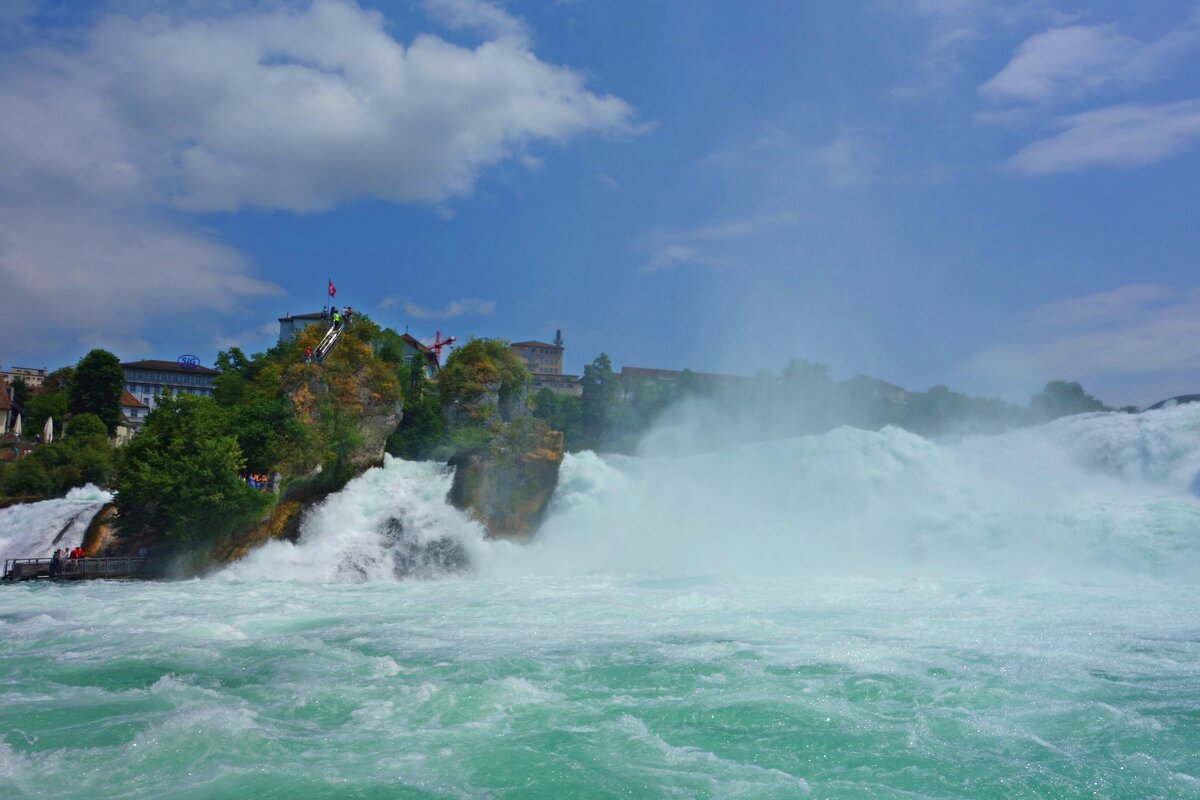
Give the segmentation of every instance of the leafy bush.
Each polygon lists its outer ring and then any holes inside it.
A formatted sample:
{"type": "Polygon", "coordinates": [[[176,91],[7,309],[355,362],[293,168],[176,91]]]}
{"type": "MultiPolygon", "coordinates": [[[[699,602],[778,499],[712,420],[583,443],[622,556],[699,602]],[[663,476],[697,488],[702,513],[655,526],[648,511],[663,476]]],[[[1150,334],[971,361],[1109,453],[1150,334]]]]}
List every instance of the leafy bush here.
{"type": "Polygon", "coordinates": [[[39,446],[22,459],[0,470],[0,494],[10,496],[28,496],[49,497],[60,496],[72,488],[91,483],[103,486],[112,485],[119,460],[109,441],[105,424],[95,414],[85,413],[72,418],[64,437],[52,444],[39,446]]]}
{"type": "Polygon", "coordinates": [[[246,464],[235,437],[229,433],[229,414],[214,399],[185,395],[163,397],[156,409],[149,414],[140,434],[126,448],[124,467],[117,482],[117,500],[123,533],[147,526],[162,533],[168,540],[180,543],[216,538],[260,515],[271,504],[273,496],[254,490],[239,476],[246,464]]]}

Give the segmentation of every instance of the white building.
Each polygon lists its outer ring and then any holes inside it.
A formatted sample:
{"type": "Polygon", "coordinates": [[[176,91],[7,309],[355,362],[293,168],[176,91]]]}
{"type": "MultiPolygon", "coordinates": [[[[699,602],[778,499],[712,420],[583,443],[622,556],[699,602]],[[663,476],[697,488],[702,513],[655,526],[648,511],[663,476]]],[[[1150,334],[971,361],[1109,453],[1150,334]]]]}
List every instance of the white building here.
{"type": "Polygon", "coordinates": [[[143,360],[121,364],[125,379],[124,390],[151,410],[156,406],[156,396],[167,393],[213,396],[213,380],[219,373],[215,370],[195,364],[155,360],[143,360]]]}
{"type": "Polygon", "coordinates": [[[326,312],[312,313],[286,316],[278,318],[279,326],[279,335],[278,340],[282,345],[290,342],[302,331],[309,326],[318,325],[323,329],[327,329],[332,326],[332,319],[330,314],[326,312]]]}

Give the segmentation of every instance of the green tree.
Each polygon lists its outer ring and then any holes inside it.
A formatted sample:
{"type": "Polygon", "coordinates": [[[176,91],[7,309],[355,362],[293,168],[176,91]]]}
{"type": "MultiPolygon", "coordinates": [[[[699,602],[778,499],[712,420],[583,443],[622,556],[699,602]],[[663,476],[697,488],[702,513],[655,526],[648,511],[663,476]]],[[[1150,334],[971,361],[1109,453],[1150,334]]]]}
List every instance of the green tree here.
{"type": "Polygon", "coordinates": [[[239,475],[246,465],[236,439],[228,433],[228,414],[211,398],[182,395],[163,397],[148,417],[140,434],[127,446],[123,468],[117,482],[117,502],[124,533],[147,526],[162,533],[167,539],[178,543],[214,539],[255,518],[268,507],[273,496],[251,489],[239,475]]]}
{"type": "Polygon", "coordinates": [[[1063,380],[1056,380],[1048,383],[1044,389],[1031,397],[1030,408],[1035,417],[1043,421],[1047,421],[1070,415],[1099,411],[1108,411],[1112,410],[1099,400],[1086,392],[1078,382],[1070,382],[1063,380]]]}
{"type": "Polygon", "coordinates": [[[27,382],[23,377],[18,377],[13,380],[11,385],[13,392],[12,399],[15,404],[23,408],[29,397],[29,388],[27,382]]]}
{"type": "Polygon", "coordinates": [[[597,449],[603,446],[611,429],[615,408],[620,395],[620,388],[607,354],[602,353],[590,364],[585,366],[581,381],[582,389],[581,430],[584,446],[597,449]]]}
{"type": "Polygon", "coordinates": [[[400,359],[395,361],[398,376],[403,387],[404,403],[403,417],[399,426],[388,438],[386,450],[389,454],[410,460],[432,458],[444,440],[445,432],[440,397],[419,365],[409,368],[400,359]]]}
{"type": "Polygon", "coordinates": [[[233,406],[242,401],[247,386],[253,375],[253,364],[238,347],[234,347],[229,350],[219,352],[214,365],[219,373],[214,379],[214,396],[222,406],[233,406]]]}
{"type": "Polygon", "coordinates": [[[3,494],[14,497],[47,497],[53,489],[53,483],[45,468],[39,460],[31,458],[24,458],[9,466],[4,472],[3,494]]]}
{"type": "Polygon", "coordinates": [[[61,431],[68,407],[68,397],[64,392],[44,390],[31,396],[25,406],[25,423],[30,431],[41,431],[47,418],[53,418],[56,423],[56,430],[61,431]]]}
{"type": "Polygon", "coordinates": [[[91,483],[103,486],[112,485],[118,459],[110,443],[104,423],[95,414],[85,413],[73,418],[64,437],[52,444],[41,446],[6,470],[7,474],[0,478],[0,494],[27,495],[46,497],[60,496],[72,488],[91,483]]]}
{"type": "Polygon", "coordinates": [[[93,413],[103,421],[110,435],[115,433],[121,418],[120,400],[123,392],[124,376],[119,360],[110,352],[100,349],[94,349],[81,359],[76,367],[69,398],[68,409],[71,414],[93,413]]]}
{"type": "Polygon", "coordinates": [[[582,447],[582,398],[558,394],[547,388],[542,388],[536,394],[533,401],[533,417],[544,420],[552,429],[563,433],[565,450],[576,451],[582,447]]]}
{"type": "Polygon", "coordinates": [[[60,368],[49,373],[43,382],[42,387],[42,392],[60,392],[68,396],[70,395],[75,373],[75,367],[69,366],[60,368]]]}
{"type": "Polygon", "coordinates": [[[443,407],[473,403],[490,391],[496,391],[501,405],[511,401],[524,392],[529,380],[528,372],[523,362],[515,356],[503,340],[481,338],[471,340],[451,354],[438,377],[438,385],[443,407]]]}

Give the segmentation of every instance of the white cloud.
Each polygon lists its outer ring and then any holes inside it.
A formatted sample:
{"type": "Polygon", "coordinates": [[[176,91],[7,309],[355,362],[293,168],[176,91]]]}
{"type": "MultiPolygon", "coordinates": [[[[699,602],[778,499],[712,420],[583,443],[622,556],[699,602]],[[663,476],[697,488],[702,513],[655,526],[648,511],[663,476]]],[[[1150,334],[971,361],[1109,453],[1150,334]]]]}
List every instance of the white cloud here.
{"type": "Polygon", "coordinates": [[[526,148],[534,142],[560,143],[587,132],[634,132],[632,108],[620,98],[592,93],[578,72],[538,60],[521,23],[495,5],[475,0],[428,0],[426,8],[444,22],[490,37],[468,48],[425,33],[404,41],[394,38],[383,15],[348,0],[315,0],[310,3],[118,4],[116,8],[157,9],[151,13],[101,13],[86,31],[56,31],[55,38],[0,56],[0,218],[4,218],[0,259],[6,305],[20,309],[4,343],[16,351],[104,336],[143,337],[148,322],[178,312],[233,314],[243,300],[280,292],[277,287],[253,277],[253,266],[233,251],[160,214],[163,209],[190,212],[231,211],[250,206],[312,213],[357,198],[428,203],[444,218],[453,214],[441,201],[471,192],[482,170],[512,158],[534,169],[526,148]]]}
{"type": "Polygon", "coordinates": [[[1120,67],[1130,61],[1137,49],[1138,42],[1120,34],[1111,26],[1075,26],[1053,30],[1033,36],[1022,44],[1009,64],[999,73],[981,86],[980,91],[992,99],[1013,99],[1027,101],[1043,101],[1069,90],[1074,93],[1097,88],[1115,79],[1120,67]]]}
{"type": "Polygon", "coordinates": [[[428,14],[451,27],[478,31],[494,38],[509,38],[526,42],[529,37],[528,31],[522,22],[510,15],[498,5],[480,0],[422,0],[422,4],[428,14]]]}
{"type": "Polygon", "coordinates": [[[962,62],[965,53],[997,28],[1009,28],[1033,20],[1062,24],[1070,20],[1069,16],[1053,8],[1047,0],[888,0],[881,0],[881,5],[894,13],[914,18],[926,24],[929,30],[927,44],[915,61],[915,75],[892,90],[891,97],[902,100],[921,99],[943,91],[953,84],[963,72],[962,62]]]}
{"type": "Polygon", "coordinates": [[[1178,293],[1169,287],[1155,284],[1129,284],[1106,292],[1101,292],[1051,303],[1039,307],[1029,314],[1023,326],[1032,331],[1049,331],[1067,329],[1085,329],[1102,328],[1117,323],[1123,324],[1143,313],[1147,309],[1171,304],[1178,293]]]}
{"type": "Polygon", "coordinates": [[[441,309],[432,309],[409,302],[403,302],[403,308],[407,314],[418,319],[446,319],[466,315],[490,315],[495,309],[496,305],[494,301],[475,298],[462,298],[451,302],[441,309]]]}
{"type": "MultiPolygon", "coordinates": [[[[535,140],[561,141],[588,131],[629,131],[632,108],[619,98],[589,93],[579,73],[537,60],[523,39],[504,36],[468,49],[425,34],[406,45],[388,35],[382,15],[339,0],[318,0],[301,12],[281,6],[222,18],[108,17],[99,22],[81,50],[39,51],[8,67],[1,102],[16,111],[0,120],[1,168],[117,196],[150,194],[158,202],[196,211],[233,210],[247,205],[310,212],[357,198],[433,202],[470,192],[481,169],[521,154],[535,140]],[[73,146],[66,164],[56,158],[64,142],[73,146]]],[[[439,3],[465,13],[492,7],[482,3],[439,3]]]]}
{"type": "Polygon", "coordinates": [[[1039,175],[1078,170],[1093,166],[1131,167],[1163,160],[1189,148],[1200,135],[1200,99],[1151,106],[1125,105],[1065,117],[1058,123],[1064,130],[1057,134],[1030,144],[1013,156],[1008,163],[1015,171],[1028,175],[1039,175]]]}
{"type": "Polygon", "coordinates": [[[1111,85],[1133,87],[1154,79],[1180,54],[1200,43],[1200,9],[1182,25],[1153,42],[1146,42],[1124,35],[1114,25],[1072,26],[1053,29],[1033,36],[1022,43],[1008,65],[979,88],[982,94],[995,101],[1040,102],[1080,96],[1111,85]]]}
{"type": "Polygon", "coordinates": [[[739,260],[726,252],[728,243],[765,234],[776,229],[789,226],[799,220],[799,215],[791,210],[747,218],[717,222],[683,231],[661,228],[653,229],[643,236],[640,248],[650,256],[643,269],[646,273],[669,270],[682,265],[722,268],[738,266],[739,260]]]}
{"type": "Polygon", "coordinates": [[[1015,341],[977,354],[966,363],[973,373],[998,377],[1046,380],[1058,378],[1079,379],[1200,372],[1200,289],[1179,290],[1157,285],[1134,284],[1037,308],[1015,334],[1015,341]]]}
{"type": "Polygon", "coordinates": [[[6,221],[0,232],[0,286],[4,286],[5,346],[16,351],[51,351],[68,339],[75,344],[128,348],[133,341],[145,344],[143,326],[151,320],[173,324],[208,312],[233,313],[247,299],[280,295],[280,290],[272,284],[253,277],[243,257],[234,250],[195,235],[126,214],[110,215],[80,207],[58,208],[54,214],[16,204],[0,203],[0,217],[6,221]]]}
{"type": "Polygon", "coordinates": [[[830,183],[838,187],[844,187],[861,185],[871,182],[876,176],[880,161],[873,147],[869,146],[860,132],[849,128],[842,130],[833,141],[815,151],[812,158],[812,162],[824,170],[830,183]]]}

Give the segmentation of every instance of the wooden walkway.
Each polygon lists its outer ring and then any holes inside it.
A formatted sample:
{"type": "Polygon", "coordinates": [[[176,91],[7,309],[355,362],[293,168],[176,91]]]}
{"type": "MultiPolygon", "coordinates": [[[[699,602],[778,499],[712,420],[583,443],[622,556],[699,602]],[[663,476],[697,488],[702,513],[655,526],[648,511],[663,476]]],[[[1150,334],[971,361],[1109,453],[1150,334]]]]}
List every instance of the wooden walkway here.
{"type": "Polygon", "coordinates": [[[68,580],[137,578],[141,576],[145,570],[147,557],[99,557],[97,558],[63,559],[60,563],[57,574],[50,575],[52,559],[7,559],[4,563],[2,579],[8,581],[21,581],[37,579],[68,580]]]}

